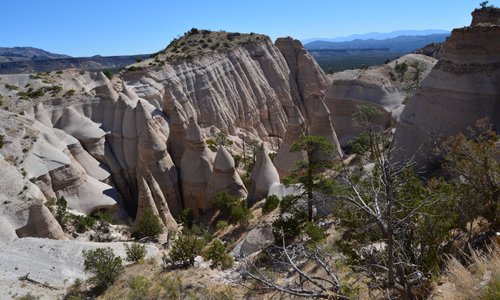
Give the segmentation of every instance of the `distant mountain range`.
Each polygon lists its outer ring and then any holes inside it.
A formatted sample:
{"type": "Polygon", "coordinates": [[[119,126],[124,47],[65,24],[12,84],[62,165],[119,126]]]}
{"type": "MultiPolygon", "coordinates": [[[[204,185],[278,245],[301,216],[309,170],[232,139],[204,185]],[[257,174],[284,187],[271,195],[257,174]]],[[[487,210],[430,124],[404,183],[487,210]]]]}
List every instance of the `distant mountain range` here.
{"type": "Polygon", "coordinates": [[[372,39],[377,40],[381,40],[403,36],[422,36],[434,34],[450,34],[450,31],[445,30],[431,29],[425,30],[400,30],[387,33],[372,32],[363,34],[355,34],[347,36],[342,37],[330,38],[315,38],[303,39],[301,42],[305,45],[309,43],[317,41],[338,42],[343,42],[357,40],[357,39],[364,40],[368,40],[372,39]]]}
{"type": "Polygon", "coordinates": [[[0,63],[7,62],[33,60],[31,61],[40,60],[62,58],[71,58],[67,55],[57,54],[51,53],[41,49],[30,47],[14,47],[10,48],[4,47],[0,47],[0,63]]]}
{"type": "Polygon", "coordinates": [[[101,56],[97,55],[92,57],[73,57],[65,55],[51,53],[40,49],[29,47],[24,47],[4,48],[0,47],[0,74],[11,74],[28,73],[56,71],[71,68],[75,68],[83,70],[89,70],[118,69],[134,63],[138,60],[140,60],[150,56],[146,54],[122,56],[101,56]]]}
{"type": "Polygon", "coordinates": [[[381,49],[386,48],[393,52],[402,53],[408,53],[432,43],[437,43],[444,42],[450,34],[436,34],[413,36],[409,36],[405,35],[381,40],[372,39],[364,40],[358,39],[350,41],[340,42],[320,41],[316,41],[305,44],[305,48],[309,50],[334,49],[381,49]]]}

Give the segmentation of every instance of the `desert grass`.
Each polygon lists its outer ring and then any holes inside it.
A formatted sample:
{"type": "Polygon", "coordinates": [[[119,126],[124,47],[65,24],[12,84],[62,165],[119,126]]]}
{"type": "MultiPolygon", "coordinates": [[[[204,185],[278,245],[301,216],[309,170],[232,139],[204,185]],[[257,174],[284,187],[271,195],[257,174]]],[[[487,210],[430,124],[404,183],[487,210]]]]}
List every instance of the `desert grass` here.
{"type": "Polygon", "coordinates": [[[492,245],[487,251],[471,250],[471,255],[467,257],[465,265],[454,257],[450,257],[447,263],[445,272],[447,280],[453,288],[447,289],[443,295],[443,299],[454,299],[458,300],[481,299],[489,300],[494,299],[500,299],[500,245],[492,245]]]}

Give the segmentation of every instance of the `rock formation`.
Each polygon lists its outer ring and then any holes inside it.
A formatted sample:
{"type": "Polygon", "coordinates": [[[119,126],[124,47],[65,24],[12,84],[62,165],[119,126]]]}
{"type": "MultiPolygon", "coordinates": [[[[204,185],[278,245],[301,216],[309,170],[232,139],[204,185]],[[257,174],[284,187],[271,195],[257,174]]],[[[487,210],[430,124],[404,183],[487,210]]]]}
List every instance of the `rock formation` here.
{"type": "Polygon", "coordinates": [[[18,237],[14,228],[11,223],[4,218],[5,217],[0,217],[0,247],[3,247],[13,241],[17,239],[18,237]]]}
{"type": "Polygon", "coordinates": [[[325,97],[324,92],[329,83],[326,76],[314,59],[302,46],[298,40],[294,40],[290,38],[285,38],[276,40],[276,45],[283,54],[290,68],[291,77],[296,79],[290,83],[292,89],[298,92],[294,94],[298,99],[299,106],[304,112],[307,118],[307,130],[309,134],[323,136],[336,145],[338,154],[343,154],[335,132],[332,126],[332,121],[330,112],[325,103],[325,97]]]}
{"type": "Polygon", "coordinates": [[[275,158],[273,162],[281,178],[289,174],[293,167],[294,168],[297,161],[303,160],[307,159],[305,153],[300,151],[298,152],[290,152],[290,149],[293,143],[299,139],[305,132],[305,126],[304,121],[299,111],[296,109],[292,111],[292,112],[288,120],[288,122],[285,135],[281,143],[275,158]]]}
{"type": "Polygon", "coordinates": [[[216,194],[220,192],[226,192],[241,199],[247,199],[248,193],[236,169],[234,160],[230,153],[222,146],[220,146],[216,155],[213,167],[213,172],[208,182],[206,196],[206,207],[211,207],[213,206],[216,194]]]}
{"type": "Polygon", "coordinates": [[[330,75],[331,84],[326,91],[325,102],[332,113],[332,122],[340,142],[341,146],[347,146],[349,141],[355,136],[360,133],[360,129],[353,122],[353,115],[357,110],[359,105],[371,105],[379,109],[381,115],[374,121],[383,128],[387,128],[391,124],[399,119],[399,116],[405,105],[406,90],[412,85],[418,85],[422,81],[414,82],[413,77],[415,69],[411,66],[419,63],[424,70],[420,80],[427,76],[437,61],[424,55],[409,54],[387,64],[362,70],[348,70],[330,75]],[[403,73],[396,71],[398,64],[406,64],[409,69],[403,73]]]}
{"type": "Polygon", "coordinates": [[[182,156],[180,164],[180,174],[184,207],[192,209],[197,214],[201,211],[208,209],[206,201],[206,195],[207,185],[212,174],[214,157],[205,144],[203,135],[200,128],[195,120],[191,117],[187,130],[185,139],[186,143],[186,148],[182,156]]]}
{"type": "Polygon", "coordinates": [[[42,204],[34,204],[30,207],[29,212],[28,223],[24,226],[16,230],[17,235],[22,238],[23,237],[36,237],[54,239],[63,240],[67,238],[62,229],[60,225],[46,206],[42,204]]]}
{"type": "Polygon", "coordinates": [[[250,195],[249,200],[251,203],[262,199],[268,196],[270,188],[274,185],[280,183],[280,178],[278,172],[272,162],[269,156],[268,151],[263,144],[257,157],[256,162],[251,174],[252,184],[250,191],[250,195]]]}
{"type": "Polygon", "coordinates": [[[395,160],[400,161],[406,160],[415,155],[417,162],[421,164],[428,164],[432,162],[434,145],[442,138],[464,132],[467,127],[473,127],[478,119],[488,118],[496,131],[500,132],[500,91],[499,87],[500,77],[500,9],[487,9],[473,12],[472,26],[453,30],[451,36],[444,45],[442,58],[423,82],[421,86],[402,113],[395,133],[394,142],[399,151],[395,153],[395,160]]]}
{"type": "MultiPolygon", "coordinates": [[[[298,41],[290,39],[282,39],[273,44],[270,38],[260,35],[239,35],[221,32],[189,33],[155,57],[135,64],[110,80],[103,73],[66,70],[60,74],[21,75],[2,75],[0,91],[6,100],[6,110],[1,110],[0,131],[9,143],[0,152],[8,157],[18,176],[24,175],[28,192],[36,194],[40,201],[64,196],[71,212],[87,214],[103,208],[140,219],[145,209],[149,208],[161,217],[166,227],[176,228],[174,218],[185,208],[191,208],[197,213],[210,208],[216,192],[225,190],[244,198],[248,194],[234,168],[234,162],[226,150],[221,149],[214,162],[214,154],[205,147],[204,136],[224,132],[235,141],[232,151],[241,152],[244,140],[256,139],[274,147],[283,144],[277,164],[284,175],[301,155],[289,154],[289,147],[300,134],[300,126],[311,133],[325,136],[338,146],[336,134],[332,126],[331,112],[325,103],[324,90],[330,85],[327,77],[298,41]],[[176,51],[182,42],[190,45],[206,38],[203,33],[214,39],[213,47],[190,49],[187,54],[176,51]],[[28,86],[34,90],[45,91],[36,96],[28,96],[28,86]]],[[[279,175],[265,152],[261,157],[253,176],[256,181],[252,197],[266,197],[270,185],[279,182],[279,175]]],[[[15,229],[28,223],[28,208],[32,205],[22,198],[19,206],[7,206],[13,211],[3,212],[15,229]]]]}

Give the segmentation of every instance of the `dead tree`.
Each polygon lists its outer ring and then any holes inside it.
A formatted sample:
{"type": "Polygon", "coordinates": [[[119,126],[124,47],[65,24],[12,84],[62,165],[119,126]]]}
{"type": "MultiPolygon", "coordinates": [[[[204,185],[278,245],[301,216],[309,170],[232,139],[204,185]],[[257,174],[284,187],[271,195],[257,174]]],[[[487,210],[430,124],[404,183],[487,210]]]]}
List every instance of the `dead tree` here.
{"type": "Polygon", "coordinates": [[[266,263],[260,263],[257,261],[244,260],[243,277],[249,280],[253,280],[261,286],[261,288],[250,287],[253,289],[262,289],[270,291],[274,291],[282,295],[286,295],[287,299],[294,298],[307,298],[341,300],[349,299],[347,296],[343,295],[340,280],[333,265],[333,263],[341,257],[331,255],[318,246],[312,250],[303,243],[296,242],[286,246],[284,238],[281,245],[273,245],[264,250],[266,263]],[[282,276],[272,276],[270,271],[279,272],[282,276]]]}

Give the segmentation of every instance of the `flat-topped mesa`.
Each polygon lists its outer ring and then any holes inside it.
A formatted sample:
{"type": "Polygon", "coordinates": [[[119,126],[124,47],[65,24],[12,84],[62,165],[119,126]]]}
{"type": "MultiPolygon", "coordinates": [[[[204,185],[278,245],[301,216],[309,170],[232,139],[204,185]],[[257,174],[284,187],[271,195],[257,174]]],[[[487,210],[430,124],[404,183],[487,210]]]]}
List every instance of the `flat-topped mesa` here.
{"type": "Polygon", "coordinates": [[[236,170],[234,160],[231,154],[222,146],[220,146],[215,157],[213,173],[208,183],[206,197],[207,207],[212,207],[214,203],[215,197],[219,192],[226,192],[229,194],[246,200],[248,193],[239,175],[236,170]]]}
{"type": "Polygon", "coordinates": [[[184,202],[184,208],[189,208],[193,210],[196,215],[209,208],[206,202],[206,197],[207,185],[212,174],[214,157],[211,151],[209,151],[205,144],[202,132],[195,119],[191,117],[186,133],[185,143],[186,148],[182,156],[180,164],[180,174],[183,200],[184,202]]]}
{"type": "MultiPolygon", "coordinates": [[[[500,133],[500,92],[499,88],[500,78],[500,26],[490,24],[483,27],[477,18],[474,22],[480,25],[453,30],[452,34],[443,46],[443,57],[424,80],[402,113],[393,140],[398,151],[393,154],[396,161],[402,161],[415,157],[416,162],[422,165],[430,165],[438,159],[433,148],[441,139],[460,133],[467,133],[467,127],[474,127],[479,119],[487,118],[492,124],[494,130],[500,133]]],[[[483,16],[484,11],[474,13],[483,16]]],[[[494,9],[494,14],[498,14],[498,10],[494,9]]]]}
{"type": "Polygon", "coordinates": [[[486,7],[481,9],[477,9],[472,12],[472,17],[473,17],[472,21],[471,26],[484,25],[500,25],[500,8],[490,7],[486,7]]]}
{"type": "Polygon", "coordinates": [[[221,31],[202,30],[193,28],[181,37],[173,40],[171,42],[163,51],[153,54],[154,57],[162,56],[166,57],[169,61],[173,61],[181,59],[188,59],[216,51],[226,51],[239,45],[251,43],[257,43],[263,41],[270,41],[269,37],[264,35],[252,33],[248,34],[242,33],[236,33],[221,31]]]}

